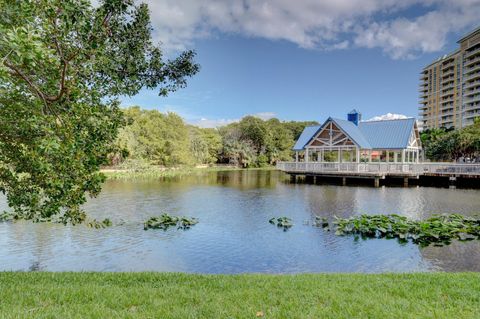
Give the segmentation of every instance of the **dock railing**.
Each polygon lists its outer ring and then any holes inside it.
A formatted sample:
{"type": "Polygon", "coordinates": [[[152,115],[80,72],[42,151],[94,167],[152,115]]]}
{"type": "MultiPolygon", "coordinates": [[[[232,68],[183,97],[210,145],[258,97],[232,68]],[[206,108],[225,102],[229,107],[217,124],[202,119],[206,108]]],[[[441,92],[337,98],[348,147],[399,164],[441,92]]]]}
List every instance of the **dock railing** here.
{"type": "Polygon", "coordinates": [[[337,172],[342,173],[358,173],[386,175],[395,174],[418,175],[467,175],[480,176],[480,163],[468,164],[446,163],[383,163],[379,162],[369,163],[338,163],[316,162],[277,162],[276,168],[282,171],[296,173],[333,173],[337,172]]]}

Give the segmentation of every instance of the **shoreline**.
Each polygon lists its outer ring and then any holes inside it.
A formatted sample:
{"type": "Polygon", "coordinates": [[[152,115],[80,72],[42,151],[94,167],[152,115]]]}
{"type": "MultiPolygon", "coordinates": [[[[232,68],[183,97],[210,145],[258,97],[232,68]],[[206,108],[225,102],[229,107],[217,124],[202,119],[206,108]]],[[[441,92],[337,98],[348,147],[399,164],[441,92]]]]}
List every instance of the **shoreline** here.
{"type": "Polygon", "coordinates": [[[100,172],[104,174],[108,179],[149,179],[172,178],[195,174],[199,174],[211,172],[234,171],[239,171],[276,170],[275,166],[271,166],[255,168],[244,168],[233,166],[216,166],[176,167],[169,167],[151,166],[147,168],[133,169],[114,167],[100,169],[100,172]]]}

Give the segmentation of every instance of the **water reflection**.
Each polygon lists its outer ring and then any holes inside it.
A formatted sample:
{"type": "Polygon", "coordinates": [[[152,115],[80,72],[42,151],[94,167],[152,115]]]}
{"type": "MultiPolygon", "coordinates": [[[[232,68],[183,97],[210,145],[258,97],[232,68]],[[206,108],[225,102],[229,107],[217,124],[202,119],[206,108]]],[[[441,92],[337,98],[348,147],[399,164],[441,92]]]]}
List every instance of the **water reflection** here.
{"type": "Polygon", "coordinates": [[[106,229],[95,230],[80,226],[74,227],[24,222],[0,224],[0,270],[47,270],[140,271],[144,270],[219,273],[261,272],[274,273],[319,272],[360,272],[454,270],[479,271],[480,242],[456,243],[445,248],[431,247],[421,249],[413,244],[401,245],[394,240],[354,240],[350,237],[341,237],[303,223],[317,216],[346,217],[361,213],[398,213],[414,218],[424,218],[436,213],[460,212],[468,215],[480,211],[479,190],[457,190],[430,188],[382,188],[297,184],[290,184],[287,176],[275,171],[236,171],[232,172],[214,172],[165,181],[108,181],[100,197],[90,201],[85,208],[95,219],[110,217],[115,224],[123,224],[106,229]],[[142,221],[163,212],[198,217],[201,223],[187,231],[143,231],[142,221]],[[295,226],[285,233],[269,224],[268,220],[274,216],[288,216],[294,220],[295,226]]]}

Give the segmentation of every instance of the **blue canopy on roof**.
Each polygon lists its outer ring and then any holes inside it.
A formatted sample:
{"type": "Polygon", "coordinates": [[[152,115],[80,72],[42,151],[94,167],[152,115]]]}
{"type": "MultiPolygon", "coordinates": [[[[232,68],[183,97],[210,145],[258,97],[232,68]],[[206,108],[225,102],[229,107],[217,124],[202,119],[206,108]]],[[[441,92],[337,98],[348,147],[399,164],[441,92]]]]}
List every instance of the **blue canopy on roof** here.
{"type": "Polygon", "coordinates": [[[328,118],[322,126],[312,126],[306,127],[295,144],[293,151],[299,151],[304,150],[305,146],[332,120],[348,137],[362,149],[402,149],[407,148],[411,133],[415,124],[415,118],[393,120],[375,121],[368,121],[360,122],[358,126],[349,121],[340,119],[328,118]]]}
{"type": "Polygon", "coordinates": [[[373,149],[402,149],[407,148],[411,134],[415,124],[415,118],[409,118],[407,119],[377,121],[367,121],[359,123],[359,128],[373,149]]]}
{"type": "Polygon", "coordinates": [[[309,126],[305,127],[293,148],[294,151],[300,151],[304,150],[305,145],[309,142],[312,137],[313,137],[320,127],[320,125],[315,125],[317,126],[309,126]]]}

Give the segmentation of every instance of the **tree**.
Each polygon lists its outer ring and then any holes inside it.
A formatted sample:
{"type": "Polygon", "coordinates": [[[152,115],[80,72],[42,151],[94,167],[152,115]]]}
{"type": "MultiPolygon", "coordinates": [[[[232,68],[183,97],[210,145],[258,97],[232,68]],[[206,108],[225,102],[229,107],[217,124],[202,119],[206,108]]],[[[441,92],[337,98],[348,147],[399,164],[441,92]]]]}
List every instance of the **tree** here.
{"type": "Polygon", "coordinates": [[[198,164],[213,164],[217,162],[219,154],[222,148],[222,142],[221,137],[217,130],[212,128],[201,128],[193,126],[189,126],[190,134],[190,143],[191,154],[194,161],[198,164]]]}
{"type": "Polygon", "coordinates": [[[141,88],[158,89],[161,96],[186,86],[186,78],[198,72],[199,66],[193,62],[194,51],[182,52],[175,60],[164,61],[160,48],[152,43],[148,8],[145,4],[135,5],[133,0],[104,0],[94,9],[88,0],[0,0],[2,11],[0,18],[0,190],[7,195],[8,203],[21,218],[41,220],[59,215],[64,222],[80,222],[86,217],[79,207],[86,201],[86,194],[93,196],[99,194],[104,177],[99,171],[99,166],[106,163],[118,130],[124,123],[116,98],[121,95],[135,95],[141,88]]]}
{"type": "Polygon", "coordinates": [[[184,164],[191,164],[196,163],[190,153],[190,146],[189,129],[181,117],[173,113],[168,113],[164,114],[156,110],[142,110],[138,107],[131,107],[123,111],[129,123],[126,127],[122,128],[117,141],[118,149],[126,149],[131,158],[136,159],[145,160],[150,164],[157,165],[172,166],[184,164]]]}

